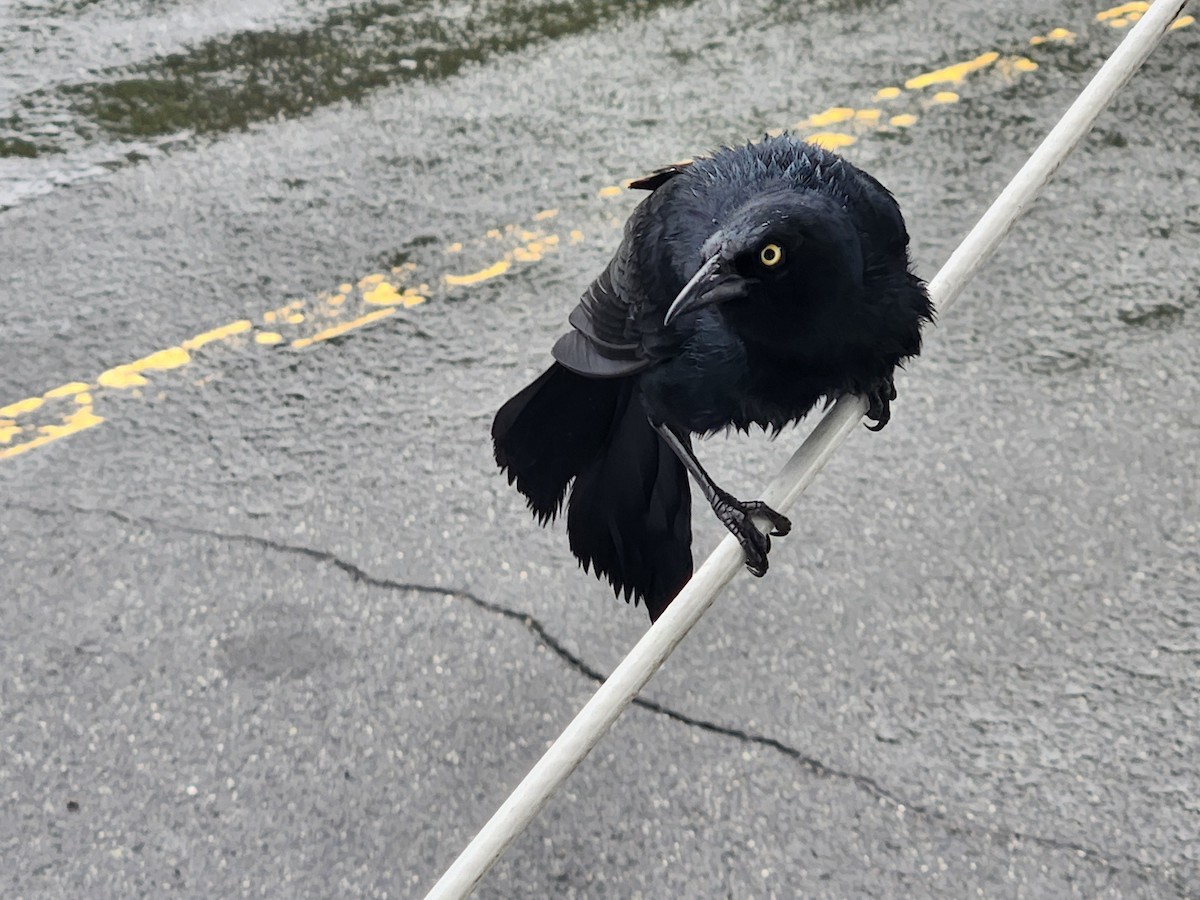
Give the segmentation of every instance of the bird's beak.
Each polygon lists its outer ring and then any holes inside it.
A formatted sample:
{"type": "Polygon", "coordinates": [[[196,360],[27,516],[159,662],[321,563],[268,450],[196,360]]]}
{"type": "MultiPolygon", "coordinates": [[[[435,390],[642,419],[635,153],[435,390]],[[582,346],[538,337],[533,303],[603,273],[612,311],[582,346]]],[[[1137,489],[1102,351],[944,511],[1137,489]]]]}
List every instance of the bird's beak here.
{"type": "Polygon", "coordinates": [[[745,296],[746,282],[738,275],[722,270],[720,254],[715,254],[705,261],[685,285],[674,300],[664,316],[664,324],[669,324],[675,318],[685,313],[692,312],[704,307],[738,297],[745,296]]]}

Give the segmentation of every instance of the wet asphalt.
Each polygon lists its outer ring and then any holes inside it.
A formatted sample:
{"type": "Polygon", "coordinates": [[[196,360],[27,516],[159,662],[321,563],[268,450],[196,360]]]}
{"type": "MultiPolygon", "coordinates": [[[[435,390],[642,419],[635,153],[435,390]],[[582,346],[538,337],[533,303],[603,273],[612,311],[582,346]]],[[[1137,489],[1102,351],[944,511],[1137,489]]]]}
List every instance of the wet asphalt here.
{"type": "MultiPolygon", "coordinates": [[[[665,163],[843,107],[799,130],[852,136],[842,152],[890,186],[906,212],[919,271],[929,277],[1123,34],[1126,18],[1085,2],[598,3],[138,4],[104,0],[10,6],[0,56],[0,396],[0,893],[14,897],[420,897],[646,628],[646,619],[576,567],[561,528],[538,529],[492,465],[487,429],[496,406],[540,370],[575,298],[606,262],[636,196],[619,183],[665,163]],[[880,89],[994,51],[1000,55],[959,78],[876,97],[880,89]]],[[[739,576],[659,676],[480,887],[482,897],[1197,896],[1200,892],[1200,253],[1200,25],[1173,31],[902,376],[890,427],[853,436],[793,511],[794,533],[776,544],[767,579],[739,576]]],[[[750,496],[802,438],[803,428],[779,437],[713,437],[698,448],[722,484],[750,496]]],[[[697,553],[716,545],[720,526],[698,516],[697,553]]]]}

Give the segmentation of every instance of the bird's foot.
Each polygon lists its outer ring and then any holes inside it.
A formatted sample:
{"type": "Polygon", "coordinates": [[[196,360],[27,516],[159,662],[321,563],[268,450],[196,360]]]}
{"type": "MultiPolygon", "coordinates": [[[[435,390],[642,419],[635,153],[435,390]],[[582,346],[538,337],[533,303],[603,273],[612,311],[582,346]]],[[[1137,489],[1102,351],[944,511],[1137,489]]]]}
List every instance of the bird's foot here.
{"type": "Polygon", "coordinates": [[[866,426],[868,429],[876,432],[882,430],[888,423],[890,419],[890,402],[896,399],[897,395],[892,376],[888,375],[875,383],[866,395],[869,405],[866,415],[875,424],[866,426]]]}
{"type": "Polygon", "coordinates": [[[722,523],[739,541],[745,554],[747,567],[751,573],[761,578],[768,570],[768,555],[771,545],[770,536],[785,536],[790,532],[791,526],[790,520],[761,501],[740,501],[724,491],[720,491],[717,500],[713,505],[714,511],[722,523]],[[763,533],[753,521],[755,515],[765,517],[771,526],[769,534],[763,533]]]}

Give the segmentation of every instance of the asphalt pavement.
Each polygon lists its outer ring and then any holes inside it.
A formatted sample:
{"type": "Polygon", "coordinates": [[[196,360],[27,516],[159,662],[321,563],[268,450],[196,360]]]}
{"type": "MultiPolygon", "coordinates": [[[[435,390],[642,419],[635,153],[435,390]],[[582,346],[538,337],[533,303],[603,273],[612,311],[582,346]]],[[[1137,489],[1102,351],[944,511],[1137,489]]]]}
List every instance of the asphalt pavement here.
{"type": "MultiPolygon", "coordinates": [[[[648,625],[572,560],[562,526],[539,529],[492,463],[488,427],[497,405],[540,371],[574,301],[607,261],[638,195],[622,183],[672,161],[785,127],[834,147],[887,184],[906,213],[918,271],[929,278],[1146,6],[1082,2],[696,2],[353,5],[304,2],[154,4],[81,1],[10,6],[0,60],[0,843],[0,893],[7,897],[421,897],[648,625]]],[[[851,437],[795,509],[764,580],[741,574],[626,715],[480,886],[480,897],[1200,897],[1200,26],[1182,19],[900,378],[890,426],[851,437]]],[[[802,439],[804,427],[779,436],[714,436],[697,450],[722,486],[751,497],[802,439]]],[[[695,527],[698,556],[717,544],[721,527],[702,510],[695,527]]]]}

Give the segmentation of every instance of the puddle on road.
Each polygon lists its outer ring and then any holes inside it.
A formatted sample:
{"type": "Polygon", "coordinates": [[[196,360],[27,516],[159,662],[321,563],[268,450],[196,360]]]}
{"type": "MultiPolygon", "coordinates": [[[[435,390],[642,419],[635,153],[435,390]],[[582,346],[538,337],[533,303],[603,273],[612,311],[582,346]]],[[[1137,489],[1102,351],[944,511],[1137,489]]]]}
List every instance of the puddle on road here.
{"type": "MultiPolygon", "coordinates": [[[[337,102],[358,100],[374,89],[415,78],[434,79],[451,76],[466,64],[598,27],[621,17],[644,15],[659,8],[686,6],[691,0],[528,2],[517,5],[496,0],[474,0],[447,5],[428,2],[357,4],[325,11],[317,21],[268,29],[257,27],[188,42],[188,17],[174,16],[170,41],[186,48],[138,62],[79,69],[62,47],[54,86],[32,86],[48,79],[44,73],[32,74],[33,61],[0,75],[0,160],[8,163],[0,173],[0,210],[79,177],[94,176],[156,154],[169,142],[223,134],[282,117],[300,116],[337,102]]],[[[59,18],[78,15],[80,3],[18,10],[16,30],[35,42],[54,43],[59,18]]],[[[271,18],[297,18],[282,2],[268,9],[271,18]]],[[[152,54],[154,43],[134,50],[152,54]]],[[[154,8],[130,17],[158,15],[154,8]]],[[[104,29],[97,40],[110,39],[104,29]]]]}

